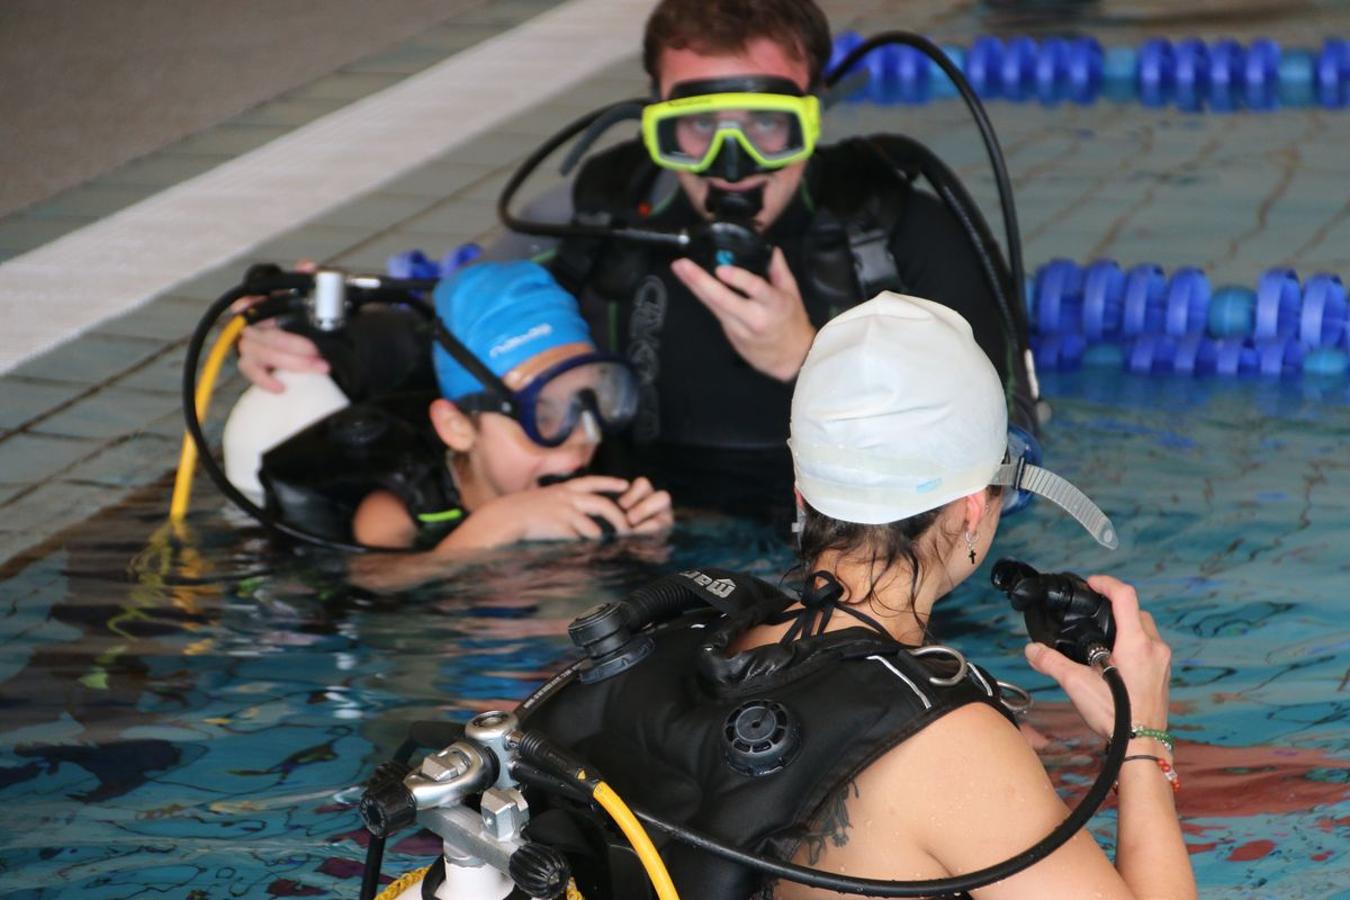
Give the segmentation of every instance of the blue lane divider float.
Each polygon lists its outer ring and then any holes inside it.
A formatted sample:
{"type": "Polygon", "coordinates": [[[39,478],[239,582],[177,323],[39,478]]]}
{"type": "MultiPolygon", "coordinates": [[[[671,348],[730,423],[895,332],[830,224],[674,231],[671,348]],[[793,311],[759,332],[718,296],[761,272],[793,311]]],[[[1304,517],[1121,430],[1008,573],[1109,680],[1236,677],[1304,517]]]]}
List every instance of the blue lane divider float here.
{"type": "Polygon", "coordinates": [[[1238,375],[1290,376],[1299,374],[1342,375],[1350,370],[1350,306],[1342,279],[1334,274],[1316,274],[1302,282],[1294,270],[1277,266],[1264,273],[1255,287],[1225,286],[1213,289],[1207,275],[1196,267],[1181,267],[1168,274],[1159,266],[1148,262],[1125,269],[1113,260],[1097,260],[1084,267],[1068,259],[1055,259],[1040,267],[1028,284],[1026,300],[1037,366],[1053,371],[1081,367],[1116,367],[1141,374],[1238,375]]]}
{"type": "Polygon", "coordinates": [[[386,262],[386,274],[396,278],[435,279],[447,277],[464,265],[478,258],[483,252],[482,247],[469,241],[447,252],[440,260],[429,259],[420,248],[398,253],[389,257],[386,262]]]}
{"type": "MultiPolygon", "coordinates": [[[[1151,39],[1136,47],[1104,47],[1094,38],[979,37],[968,46],[944,45],[942,49],[962,71],[980,97],[1018,102],[1037,101],[1046,105],[1070,102],[1085,105],[1105,99],[1117,102],[1139,102],[1148,107],[1175,106],[1188,111],[1270,110],[1279,107],[1319,106],[1336,110],[1350,105],[1350,40],[1328,37],[1320,49],[1284,48],[1267,37],[1244,44],[1229,38],[1208,42],[1193,37],[1181,40],[1151,39]]],[[[908,46],[886,45],[869,52],[858,64],[869,74],[868,84],[846,99],[886,104],[917,104],[956,96],[955,87],[941,70],[918,51],[908,46]]],[[[831,70],[864,40],[857,32],[843,32],[834,41],[831,70]]]]}

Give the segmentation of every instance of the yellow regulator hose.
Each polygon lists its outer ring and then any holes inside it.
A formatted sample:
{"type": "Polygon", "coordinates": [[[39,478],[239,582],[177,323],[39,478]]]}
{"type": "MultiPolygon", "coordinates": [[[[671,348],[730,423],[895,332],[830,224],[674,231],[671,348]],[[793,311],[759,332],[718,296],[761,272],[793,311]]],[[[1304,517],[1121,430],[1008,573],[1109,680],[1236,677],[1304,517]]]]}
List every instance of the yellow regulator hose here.
{"type": "Polygon", "coordinates": [[[663,861],[644,828],[624,802],[605,782],[600,782],[594,790],[593,798],[611,817],[624,834],[637,854],[660,900],[679,900],[679,896],[663,861]]]}
{"type": "Polygon", "coordinates": [[[377,895],[376,900],[394,900],[408,888],[422,880],[430,870],[431,866],[427,866],[406,873],[388,885],[377,895]]]}
{"type": "MultiPolygon", "coordinates": [[[[226,324],[210,350],[198,381],[195,396],[195,406],[199,421],[205,421],[220,369],[236,339],[247,323],[243,315],[237,316],[226,324]]],[[[169,517],[171,522],[181,522],[187,515],[197,460],[197,449],[190,434],[185,433],[182,444],[180,459],[172,495],[169,517]]]]}

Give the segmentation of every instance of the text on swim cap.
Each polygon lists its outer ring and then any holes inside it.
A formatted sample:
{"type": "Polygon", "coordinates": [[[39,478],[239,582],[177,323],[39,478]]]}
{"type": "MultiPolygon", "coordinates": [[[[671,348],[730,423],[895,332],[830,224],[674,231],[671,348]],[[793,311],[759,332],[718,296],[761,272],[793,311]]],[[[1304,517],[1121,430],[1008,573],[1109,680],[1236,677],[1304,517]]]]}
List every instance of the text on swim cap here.
{"type": "Polygon", "coordinates": [[[488,355],[494,358],[514,350],[532,340],[552,334],[553,328],[549,323],[541,323],[532,327],[524,333],[506,338],[491,348],[488,355]]]}

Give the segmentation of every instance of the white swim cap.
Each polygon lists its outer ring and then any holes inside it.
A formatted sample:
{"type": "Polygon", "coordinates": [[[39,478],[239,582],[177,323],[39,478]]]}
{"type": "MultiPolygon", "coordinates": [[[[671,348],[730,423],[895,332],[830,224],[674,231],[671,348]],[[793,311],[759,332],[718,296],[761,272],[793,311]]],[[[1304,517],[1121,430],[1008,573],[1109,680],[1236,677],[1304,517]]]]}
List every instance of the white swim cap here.
{"type": "Polygon", "coordinates": [[[830,321],[819,331],[798,376],[791,411],[790,441],[797,489],[810,506],[832,519],[859,524],[884,524],[912,517],[997,484],[1042,495],[1072,515],[1103,545],[1114,549],[1118,539],[1109,519],[1083,493],[1062,478],[1023,459],[1004,461],[1008,451],[1007,405],[1000,378],[963,317],[941,304],[888,291],[830,321]]]}
{"type": "Polygon", "coordinates": [[[812,507],[833,519],[864,524],[883,524],[923,513],[988,486],[1008,447],[1006,402],[997,372],[973,337],[969,324],[955,311],[929,300],[885,292],[829,321],[818,333],[798,376],[791,409],[791,447],[797,488],[812,507]]]}

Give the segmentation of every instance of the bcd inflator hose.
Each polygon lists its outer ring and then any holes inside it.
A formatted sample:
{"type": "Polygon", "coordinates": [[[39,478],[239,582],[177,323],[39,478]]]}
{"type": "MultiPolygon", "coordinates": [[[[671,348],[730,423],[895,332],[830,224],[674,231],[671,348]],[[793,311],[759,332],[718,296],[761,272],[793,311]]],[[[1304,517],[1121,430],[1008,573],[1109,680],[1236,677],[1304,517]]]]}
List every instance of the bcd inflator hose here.
{"type": "Polygon", "coordinates": [[[1320,273],[1303,280],[1293,269],[1278,267],[1265,271],[1254,288],[1234,285],[1212,288],[1207,274],[1195,267],[1180,267],[1168,273],[1152,262],[1125,268],[1113,260],[1097,260],[1086,266],[1058,258],[1039,268],[1027,287],[1026,299],[1037,365],[1044,370],[1067,370],[1081,367],[1117,367],[1140,374],[1235,375],[1291,376],[1301,374],[1338,377],[1350,370],[1347,291],[1339,275],[1320,273]]]}
{"type": "MultiPolygon", "coordinates": [[[[941,49],[962,70],[980,98],[1022,102],[1091,104],[1103,99],[1120,103],[1136,101],[1148,107],[1174,106],[1189,111],[1271,110],[1281,107],[1345,108],[1350,102],[1350,40],[1328,37],[1319,48],[1284,48],[1268,37],[1251,41],[1154,38],[1136,46],[1105,47],[1093,37],[980,37],[967,46],[944,44],[941,49]]],[[[935,99],[955,98],[957,91],[949,79],[923,55],[906,46],[887,45],[869,52],[859,65],[869,75],[865,86],[845,99],[885,104],[922,104],[935,99]]],[[[830,71],[864,40],[857,32],[844,32],[834,40],[830,71]]]]}

